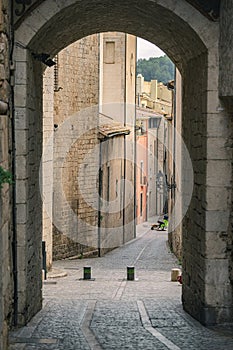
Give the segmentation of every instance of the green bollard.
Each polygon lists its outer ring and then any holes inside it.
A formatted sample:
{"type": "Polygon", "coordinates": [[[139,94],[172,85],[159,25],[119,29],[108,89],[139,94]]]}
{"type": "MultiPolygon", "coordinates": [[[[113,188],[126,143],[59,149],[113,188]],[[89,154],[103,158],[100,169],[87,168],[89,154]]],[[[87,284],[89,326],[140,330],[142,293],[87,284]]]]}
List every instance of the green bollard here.
{"type": "Polygon", "coordinates": [[[130,281],[134,281],[135,279],[135,274],[134,267],[132,266],[128,266],[127,269],[127,280],[130,281]]]}

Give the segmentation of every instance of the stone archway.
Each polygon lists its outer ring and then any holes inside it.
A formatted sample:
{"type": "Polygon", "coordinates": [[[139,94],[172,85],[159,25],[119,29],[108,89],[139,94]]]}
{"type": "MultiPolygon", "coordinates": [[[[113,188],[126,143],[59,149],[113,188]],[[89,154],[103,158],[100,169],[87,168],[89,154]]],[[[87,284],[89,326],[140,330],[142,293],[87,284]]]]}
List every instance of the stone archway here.
{"type": "Polygon", "coordinates": [[[194,190],[192,200],[183,224],[184,228],[183,247],[184,256],[183,263],[184,272],[183,303],[185,309],[204,324],[211,324],[231,321],[233,312],[232,303],[232,287],[229,281],[227,246],[226,236],[228,228],[229,206],[229,190],[231,178],[231,168],[230,157],[226,150],[219,146],[227,137],[229,116],[220,106],[218,95],[218,44],[219,26],[217,22],[212,22],[203,16],[184,0],[175,1],[165,0],[156,1],[148,0],[130,1],[96,0],[95,2],[74,0],[62,1],[46,0],[35,5],[33,10],[21,22],[15,32],[15,43],[14,56],[16,63],[15,108],[16,134],[16,169],[18,192],[16,200],[17,207],[18,263],[18,307],[19,323],[23,324],[33,316],[41,307],[41,256],[40,252],[42,224],[42,206],[39,188],[39,167],[42,150],[42,67],[32,54],[48,53],[51,57],[67,45],[85,36],[95,33],[107,31],[117,31],[126,32],[146,39],[159,46],[173,61],[182,73],[183,83],[183,137],[189,151],[194,166],[194,190]]]}

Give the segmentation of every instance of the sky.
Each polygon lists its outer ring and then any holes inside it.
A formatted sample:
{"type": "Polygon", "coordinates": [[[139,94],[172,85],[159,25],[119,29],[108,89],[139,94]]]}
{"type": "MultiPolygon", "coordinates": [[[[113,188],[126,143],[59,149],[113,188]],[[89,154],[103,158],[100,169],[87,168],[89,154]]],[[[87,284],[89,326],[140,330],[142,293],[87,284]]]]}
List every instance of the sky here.
{"type": "Polygon", "coordinates": [[[142,58],[143,58],[147,59],[151,57],[158,57],[163,56],[166,54],[156,46],[153,44],[141,38],[137,38],[137,59],[142,58]]]}

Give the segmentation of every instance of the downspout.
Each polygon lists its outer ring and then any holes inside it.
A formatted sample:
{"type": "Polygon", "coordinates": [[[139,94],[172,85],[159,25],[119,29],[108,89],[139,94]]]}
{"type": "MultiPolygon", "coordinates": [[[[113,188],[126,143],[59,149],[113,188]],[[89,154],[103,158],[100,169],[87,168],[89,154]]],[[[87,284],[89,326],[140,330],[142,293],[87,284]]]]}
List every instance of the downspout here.
{"type": "Polygon", "coordinates": [[[163,215],[166,214],[165,209],[167,208],[165,207],[166,201],[166,197],[165,190],[166,192],[165,183],[167,183],[167,139],[168,135],[167,128],[167,122],[164,117],[164,122],[163,139],[163,173],[165,177],[165,181],[163,183],[163,194],[161,195],[162,203],[161,207],[162,209],[162,213],[163,215]]]}
{"type": "MultiPolygon", "coordinates": [[[[125,184],[126,180],[126,135],[124,135],[124,158],[123,177],[123,181],[124,179],[123,186],[123,211],[122,215],[123,231],[123,245],[125,242],[125,214],[126,192],[126,188],[125,184]]],[[[124,66],[125,64],[124,81],[124,126],[126,126],[126,107],[127,109],[126,102],[126,71],[127,59],[126,55],[127,51],[127,35],[125,32],[125,59],[124,66]]]]}
{"type": "MultiPolygon", "coordinates": [[[[11,85],[11,120],[12,154],[12,173],[14,182],[12,189],[12,253],[13,275],[13,323],[16,327],[18,323],[18,278],[17,269],[18,271],[17,262],[17,231],[16,226],[17,222],[16,217],[16,150],[15,143],[16,145],[15,138],[15,117],[14,94],[14,79],[11,74],[11,80],[12,78],[11,85]]],[[[10,59],[12,70],[14,67],[13,58],[14,42],[14,38],[13,7],[13,2],[11,2],[11,42],[10,59]]]]}
{"type": "MultiPolygon", "coordinates": [[[[102,183],[102,172],[101,167],[102,157],[101,152],[102,154],[102,148],[101,146],[102,144],[100,139],[99,148],[99,173],[98,182],[99,180],[98,187],[98,219],[97,217],[98,231],[97,233],[98,237],[98,243],[97,241],[98,249],[98,257],[102,256],[101,255],[101,211],[100,213],[101,207],[101,203],[102,183]]],[[[98,75],[100,78],[101,73],[100,54],[100,49],[101,49],[100,45],[102,44],[100,42],[101,38],[99,33],[98,35],[98,45],[99,43],[98,58],[99,73],[98,75]]],[[[100,79],[99,78],[98,92],[98,98],[99,102],[98,107],[98,111],[97,130],[99,126],[99,114],[102,110],[100,111],[100,102],[102,103],[102,101],[100,101],[100,79]]],[[[101,108],[102,109],[102,105],[101,108]]]]}
{"type": "MultiPolygon", "coordinates": [[[[173,184],[176,184],[176,165],[175,167],[176,159],[176,73],[177,73],[175,68],[174,77],[174,81],[173,100],[173,184]]],[[[173,209],[175,210],[175,209],[176,189],[174,188],[172,189],[173,193],[173,205],[174,205],[173,209]]],[[[174,214],[175,216],[175,211],[174,214]]]]}
{"type": "Polygon", "coordinates": [[[102,171],[101,167],[102,157],[102,142],[100,139],[99,148],[99,177],[98,182],[99,180],[98,189],[98,196],[99,194],[98,203],[98,257],[101,257],[101,202],[102,184],[102,171]]]}

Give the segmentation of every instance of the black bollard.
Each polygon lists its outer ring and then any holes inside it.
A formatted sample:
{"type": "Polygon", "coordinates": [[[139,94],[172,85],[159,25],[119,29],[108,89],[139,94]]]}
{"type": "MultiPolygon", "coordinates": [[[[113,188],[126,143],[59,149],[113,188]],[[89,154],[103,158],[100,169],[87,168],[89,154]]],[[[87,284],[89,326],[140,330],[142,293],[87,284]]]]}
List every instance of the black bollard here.
{"type": "Polygon", "coordinates": [[[84,267],[83,270],[83,279],[86,280],[90,280],[91,278],[91,267],[84,267]]]}
{"type": "Polygon", "coordinates": [[[135,273],[134,266],[128,266],[127,269],[127,280],[130,281],[134,281],[135,279],[135,273]]]}

